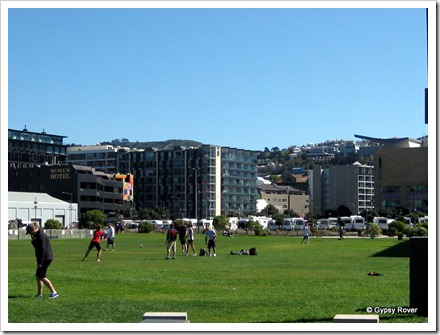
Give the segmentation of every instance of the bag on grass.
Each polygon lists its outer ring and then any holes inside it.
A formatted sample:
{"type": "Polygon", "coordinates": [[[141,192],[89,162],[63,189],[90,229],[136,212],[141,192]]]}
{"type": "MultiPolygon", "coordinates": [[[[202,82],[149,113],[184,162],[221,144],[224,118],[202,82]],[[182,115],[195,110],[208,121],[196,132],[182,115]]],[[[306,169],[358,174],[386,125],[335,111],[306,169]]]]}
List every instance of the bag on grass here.
{"type": "Polygon", "coordinates": [[[206,256],[206,249],[202,248],[201,250],[200,248],[199,256],[206,256]]]}
{"type": "Polygon", "coordinates": [[[249,249],[249,255],[257,255],[257,253],[256,248],[253,248],[249,249]]]}

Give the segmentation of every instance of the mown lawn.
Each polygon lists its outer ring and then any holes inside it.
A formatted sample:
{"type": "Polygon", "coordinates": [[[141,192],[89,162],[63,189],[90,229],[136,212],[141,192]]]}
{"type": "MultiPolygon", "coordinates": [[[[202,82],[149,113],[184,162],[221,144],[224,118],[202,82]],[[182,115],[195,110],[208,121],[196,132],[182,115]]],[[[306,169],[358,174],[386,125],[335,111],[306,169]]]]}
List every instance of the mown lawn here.
{"type": "MultiPolygon", "coordinates": [[[[85,239],[51,240],[55,258],[48,273],[61,297],[49,301],[47,288],[44,299],[36,300],[35,265],[33,249],[29,240],[9,241],[8,302],[8,322],[14,323],[139,323],[145,312],[187,312],[190,323],[322,323],[331,322],[335,314],[367,314],[367,307],[403,307],[409,305],[409,270],[408,243],[394,238],[348,238],[342,241],[335,238],[311,238],[310,245],[301,245],[299,237],[275,236],[239,236],[231,238],[219,236],[217,257],[184,256],[179,252],[176,260],[165,260],[165,236],[159,233],[144,234],[130,233],[116,236],[116,252],[103,252],[100,263],[95,262],[96,251],[92,251],[87,261],[80,261],[90,241],[85,239]],[[230,251],[253,248],[257,248],[258,256],[229,255],[230,251]],[[366,276],[369,271],[384,273],[379,277],[366,276]]],[[[404,314],[380,316],[380,323],[410,323],[427,322],[427,318],[404,314]]],[[[196,248],[202,247],[203,235],[196,235],[196,248]]]]}

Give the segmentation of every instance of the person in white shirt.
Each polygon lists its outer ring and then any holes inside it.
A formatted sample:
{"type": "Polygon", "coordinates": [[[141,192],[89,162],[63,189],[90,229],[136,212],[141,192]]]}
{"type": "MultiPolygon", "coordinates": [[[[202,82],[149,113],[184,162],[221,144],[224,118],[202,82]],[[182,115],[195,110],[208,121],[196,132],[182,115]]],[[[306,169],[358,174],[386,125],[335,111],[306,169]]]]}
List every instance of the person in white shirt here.
{"type": "Polygon", "coordinates": [[[106,236],[107,238],[107,245],[105,250],[104,248],[104,251],[108,251],[109,245],[112,245],[112,251],[116,250],[115,249],[115,240],[114,242],[115,235],[115,231],[113,226],[109,223],[108,226],[108,231],[106,236]]]}
{"type": "Polygon", "coordinates": [[[214,228],[208,228],[205,234],[205,244],[207,245],[208,249],[209,256],[216,256],[216,230],[215,232],[214,228]]]}
{"type": "Polygon", "coordinates": [[[308,244],[309,239],[309,235],[308,231],[309,231],[308,225],[306,222],[302,228],[303,238],[301,242],[301,245],[305,240],[306,244],[308,244]]]}
{"type": "Polygon", "coordinates": [[[192,225],[193,224],[188,224],[188,233],[187,248],[187,255],[189,251],[190,246],[191,248],[194,256],[198,256],[197,255],[194,244],[194,231],[192,225]]]}

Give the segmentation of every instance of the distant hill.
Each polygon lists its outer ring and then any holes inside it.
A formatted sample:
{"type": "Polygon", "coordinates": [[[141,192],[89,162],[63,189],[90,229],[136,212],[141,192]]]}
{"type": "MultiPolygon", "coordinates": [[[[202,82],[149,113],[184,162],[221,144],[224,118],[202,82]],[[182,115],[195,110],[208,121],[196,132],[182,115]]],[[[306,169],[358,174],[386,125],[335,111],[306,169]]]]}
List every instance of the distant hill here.
{"type": "Polygon", "coordinates": [[[198,147],[202,145],[203,145],[203,143],[195,141],[189,140],[185,140],[169,139],[171,140],[161,141],[139,142],[140,141],[134,142],[123,143],[123,146],[126,146],[132,148],[143,148],[152,147],[160,149],[164,149],[167,147],[181,146],[186,148],[191,147],[198,147]]]}
{"type": "MultiPolygon", "coordinates": [[[[126,139],[115,139],[111,141],[104,141],[99,143],[98,145],[108,145],[133,148],[140,148],[138,149],[153,147],[153,148],[162,149],[168,147],[170,148],[176,146],[180,146],[188,148],[189,147],[198,147],[204,144],[196,141],[188,140],[182,140],[172,139],[164,141],[157,141],[141,142],[137,141],[135,142],[131,142],[126,139]]],[[[81,145],[75,144],[67,144],[67,146],[83,146],[81,145]]]]}

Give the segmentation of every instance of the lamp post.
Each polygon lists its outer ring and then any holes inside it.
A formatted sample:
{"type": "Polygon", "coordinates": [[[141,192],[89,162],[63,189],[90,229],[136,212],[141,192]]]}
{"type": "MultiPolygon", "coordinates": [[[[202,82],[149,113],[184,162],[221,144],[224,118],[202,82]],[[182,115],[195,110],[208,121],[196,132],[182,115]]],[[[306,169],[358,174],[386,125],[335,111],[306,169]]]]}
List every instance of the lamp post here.
{"type": "Polygon", "coordinates": [[[194,182],[195,186],[194,190],[195,196],[195,218],[197,222],[197,226],[199,226],[198,223],[198,172],[199,168],[193,168],[193,169],[195,173],[195,178],[194,182]]]}
{"type": "Polygon", "coordinates": [[[37,197],[35,197],[34,206],[35,213],[34,218],[36,222],[37,219],[37,207],[38,203],[37,201],[37,197]]]}

